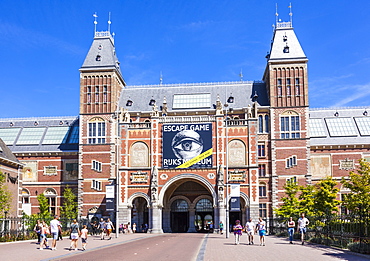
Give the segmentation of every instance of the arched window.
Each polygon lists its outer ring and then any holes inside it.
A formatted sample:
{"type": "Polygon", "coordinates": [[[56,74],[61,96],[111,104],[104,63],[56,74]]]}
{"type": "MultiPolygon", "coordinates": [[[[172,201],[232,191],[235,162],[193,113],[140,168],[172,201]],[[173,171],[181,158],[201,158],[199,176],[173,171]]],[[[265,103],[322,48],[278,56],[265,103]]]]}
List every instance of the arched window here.
{"type": "Polygon", "coordinates": [[[213,212],[213,208],[212,203],[209,199],[203,198],[205,199],[200,199],[196,204],[196,211],[199,212],[213,212]]]}
{"type": "Polygon", "coordinates": [[[88,124],[88,143],[91,144],[104,144],[106,141],[106,126],[105,122],[102,118],[98,117],[95,117],[91,119],[88,124]]]}
{"type": "Polygon", "coordinates": [[[136,142],[131,146],[130,161],[130,166],[133,167],[148,167],[149,165],[149,150],[147,145],[143,142],[136,142]]]}
{"type": "Polygon", "coordinates": [[[22,202],[23,204],[27,204],[31,202],[29,200],[30,194],[30,193],[28,189],[23,188],[22,191],[22,202]]]}
{"type": "Polygon", "coordinates": [[[174,201],[171,205],[171,211],[174,212],[188,212],[188,207],[189,209],[188,203],[183,199],[178,199],[174,201]]]}
{"type": "Polygon", "coordinates": [[[57,193],[55,189],[53,188],[49,188],[45,190],[43,194],[48,198],[49,207],[49,211],[52,216],[55,215],[56,215],[57,201],[57,193]]]}
{"type": "Polygon", "coordinates": [[[280,125],[281,139],[293,139],[300,138],[300,117],[298,113],[294,111],[287,111],[280,115],[280,125]]]}
{"type": "Polygon", "coordinates": [[[228,164],[231,166],[236,166],[245,165],[246,152],[246,148],[244,143],[240,140],[233,140],[229,142],[228,147],[228,164]]]}

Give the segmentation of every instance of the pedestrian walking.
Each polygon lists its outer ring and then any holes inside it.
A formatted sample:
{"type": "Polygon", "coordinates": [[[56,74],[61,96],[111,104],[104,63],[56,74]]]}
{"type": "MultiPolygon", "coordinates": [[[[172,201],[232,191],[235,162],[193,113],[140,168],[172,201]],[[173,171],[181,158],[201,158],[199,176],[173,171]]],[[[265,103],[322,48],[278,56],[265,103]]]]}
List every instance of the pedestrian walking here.
{"type": "Polygon", "coordinates": [[[133,223],[132,227],[133,233],[136,233],[137,226],[136,223],[133,223]]]}
{"type": "Polygon", "coordinates": [[[123,228],[123,226],[122,222],[119,226],[119,233],[124,233],[123,228]]]}
{"type": "Polygon", "coordinates": [[[266,228],[266,223],[260,216],[257,226],[256,231],[257,229],[260,237],[260,246],[265,246],[265,242],[266,228]]]}
{"type": "Polygon", "coordinates": [[[256,228],[254,223],[251,218],[250,218],[248,222],[246,223],[245,228],[245,232],[247,233],[248,237],[249,245],[254,244],[254,236],[255,230],[256,228]]]}
{"type": "Polygon", "coordinates": [[[104,236],[106,228],[106,224],[103,218],[101,218],[99,223],[99,227],[101,238],[101,240],[104,240],[104,236]]]}
{"type": "Polygon", "coordinates": [[[303,246],[304,244],[304,238],[307,231],[307,227],[309,224],[309,220],[305,217],[305,213],[301,213],[301,217],[298,220],[298,231],[299,229],[301,236],[301,240],[303,246]]]}
{"type": "Polygon", "coordinates": [[[41,226],[41,237],[40,248],[38,249],[43,250],[43,246],[46,246],[44,247],[49,248],[47,238],[47,234],[51,233],[49,232],[49,228],[45,221],[42,221],[41,226]]]}
{"type": "Polygon", "coordinates": [[[222,221],[221,220],[219,224],[220,234],[223,235],[223,231],[224,225],[222,221]]]}
{"type": "Polygon", "coordinates": [[[76,219],[74,219],[73,222],[70,227],[70,234],[71,242],[69,251],[73,249],[77,251],[77,243],[79,236],[80,233],[79,226],[76,219]]]}
{"type": "Polygon", "coordinates": [[[292,217],[290,217],[287,226],[288,224],[288,231],[290,244],[293,244],[293,234],[294,236],[295,223],[292,217]]]}
{"type": "Polygon", "coordinates": [[[111,240],[111,233],[114,228],[113,224],[110,219],[111,218],[108,218],[105,225],[106,227],[106,233],[109,238],[107,239],[110,240],[111,240]]]}
{"type": "Polygon", "coordinates": [[[236,220],[235,222],[235,226],[234,224],[233,228],[235,239],[235,245],[238,245],[240,242],[240,237],[242,236],[242,232],[243,228],[240,224],[240,220],[236,220]]]}
{"type": "Polygon", "coordinates": [[[83,225],[83,227],[81,231],[81,235],[80,238],[81,236],[82,245],[82,249],[83,251],[86,250],[87,241],[88,235],[88,230],[86,225],[83,225]]]}
{"type": "Polygon", "coordinates": [[[40,244],[41,242],[41,234],[42,224],[40,220],[37,220],[35,225],[34,228],[35,233],[36,231],[37,237],[37,244],[40,244]]]}
{"type": "Polygon", "coordinates": [[[59,232],[60,230],[60,226],[59,217],[56,215],[55,215],[53,220],[50,223],[50,232],[52,236],[52,250],[56,250],[56,246],[59,232]]]}

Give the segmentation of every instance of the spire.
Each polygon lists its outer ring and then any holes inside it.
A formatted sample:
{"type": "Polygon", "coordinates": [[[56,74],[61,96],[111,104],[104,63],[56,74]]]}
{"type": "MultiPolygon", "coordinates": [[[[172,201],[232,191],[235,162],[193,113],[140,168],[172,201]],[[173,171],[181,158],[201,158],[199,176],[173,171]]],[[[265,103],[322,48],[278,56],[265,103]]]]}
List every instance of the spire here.
{"type": "Polygon", "coordinates": [[[284,22],[279,19],[278,11],[276,6],[276,14],[275,12],[276,19],[276,23],[274,27],[274,33],[270,52],[266,57],[269,61],[273,60],[290,59],[307,59],[307,58],[297,38],[293,29],[292,22],[292,4],[288,6],[289,10],[289,14],[290,18],[288,22],[284,22]]]}
{"type": "Polygon", "coordinates": [[[94,39],[89,51],[81,68],[81,70],[92,70],[113,69],[117,70],[121,76],[120,68],[120,64],[116,55],[113,36],[110,32],[111,16],[109,12],[108,27],[108,31],[97,31],[97,13],[93,13],[94,21],[94,39]]]}

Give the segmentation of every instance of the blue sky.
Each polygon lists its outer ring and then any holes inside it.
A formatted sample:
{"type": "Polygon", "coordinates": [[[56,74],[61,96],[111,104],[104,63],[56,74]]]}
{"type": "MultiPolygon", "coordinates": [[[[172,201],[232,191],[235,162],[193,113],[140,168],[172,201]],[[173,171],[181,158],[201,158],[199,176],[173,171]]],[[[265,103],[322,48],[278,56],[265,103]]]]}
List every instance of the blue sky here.
{"type": "MultiPolygon", "coordinates": [[[[94,0],[24,1],[2,0],[0,4],[0,47],[1,53],[0,70],[1,74],[0,117],[5,118],[61,116],[74,116],[79,114],[79,70],[92,43],[94,30],[93,13],[98,13],[98,32],[107,30],[108,13],[111,12],[111,31],[115,33],[116,50],[127,85],[146,84],[158,84],[161,71],[163,76],[163,83],[180,83],[238,81],[241,69],[245,80],[261,80],[266,64],[265,56],[269,50],[272,33],[272,25],[275,21],[275,3],[278,3],[279,19],[289,21],[289,1],[251,0],[196,0],[154,0],[150,1],[130,0],[101,1],[94,0]]],[[[307,1],[292,1],[293,26],[309,61],[309,90],[311,107],[342,107],[361,106],[370,108],[370,27],[368,17],[370,0],[347,1],[343,0],[307,1]]]]}

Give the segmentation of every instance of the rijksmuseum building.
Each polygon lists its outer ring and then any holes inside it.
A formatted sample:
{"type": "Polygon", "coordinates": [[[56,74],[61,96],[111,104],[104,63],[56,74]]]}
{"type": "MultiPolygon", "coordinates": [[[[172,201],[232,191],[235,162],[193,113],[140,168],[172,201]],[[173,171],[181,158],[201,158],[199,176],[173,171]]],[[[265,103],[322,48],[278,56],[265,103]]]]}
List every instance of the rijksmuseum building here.
{"type": "MultiPolygon", "coordinates": [[[[260,216],[268,220],[274,216],[273,211],[281,202],[287,180],[293,180],[301,184],[310,184],[330,176],[338,181],[358,166],[359,159],[364,158],[370,161],[370,117],[364,107],[336,109],[314,109],[309,107],[308,60],[290,22],[276,22],[271,47],[267,56],[266,67],[261,79],[252,81],[164,84],[131,86],[126,83],[117,57],[113,38],[109,31],[96,32],[92,44],[80,69],[80,112],[78,116],[63,117],[8,119],[0,119],[0,137],[23,166],[19,171],[19,192],[22,209],[26,214],[39,213],[37,195],[43,192],[49,200],[51,213],[59,213],[59,208],[63,203],[63,191],[68,186],[72,188],[78,198],[78,217],[90,219],[110,217],[120,223],[148,224],[150,233],[204,231],[207,223],[214,222],[216,229],[220,221],[233,223],[238,218],[244,223],[251,217],[254,221],[260,216]]],[[[347,191],[339,185],[338,200],[347,191]]]]}

